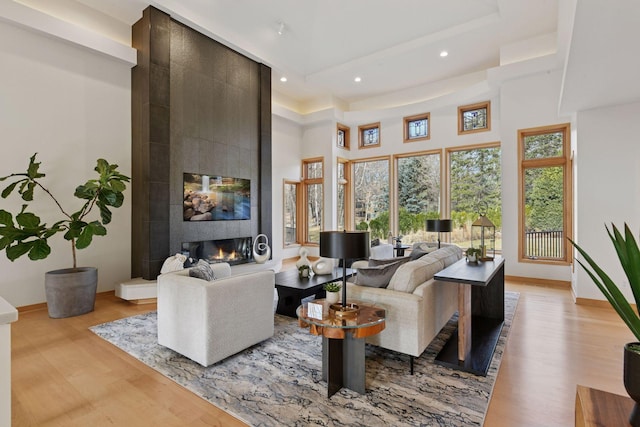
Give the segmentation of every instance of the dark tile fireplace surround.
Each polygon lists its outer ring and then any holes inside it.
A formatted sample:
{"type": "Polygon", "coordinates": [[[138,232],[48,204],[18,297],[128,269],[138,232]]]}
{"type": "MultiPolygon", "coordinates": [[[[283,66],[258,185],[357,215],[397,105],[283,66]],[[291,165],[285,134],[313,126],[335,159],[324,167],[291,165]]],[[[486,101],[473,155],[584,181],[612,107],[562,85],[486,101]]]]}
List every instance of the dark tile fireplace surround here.
{"type": "Polygon", "coordinates": [[[132,45],[138,52],[138,63],[132,70],[132,248],[131,276],[152,280],[156,278],[165,259],[169,256],[182,251],[186,241],[190,256],[200,258],[215,256],[236,264],[238,254],[251,258],[251,238],[263,233],[271,240],[272,229],[271,144],[271,69],[217,42],[150,6],[143,12],[143,16],[132,28],[132,45]],[[250,220],[202,221],[196,223],[183,220],[183,176],[184,172],[236,177],[251,180],[251,211],[250,220]],[[218,254],[204,255],[209,250],[218,254]]]}
{"type": "Polygon", "coordinates": [[[201,259],[207,260],[211,263],[225,262],[234,265],[252,262],[252,237],[242,237],[240,238],[224,239],[190,242],[186,242],[182,244],[182,254],[194,260],[201,259]]]}

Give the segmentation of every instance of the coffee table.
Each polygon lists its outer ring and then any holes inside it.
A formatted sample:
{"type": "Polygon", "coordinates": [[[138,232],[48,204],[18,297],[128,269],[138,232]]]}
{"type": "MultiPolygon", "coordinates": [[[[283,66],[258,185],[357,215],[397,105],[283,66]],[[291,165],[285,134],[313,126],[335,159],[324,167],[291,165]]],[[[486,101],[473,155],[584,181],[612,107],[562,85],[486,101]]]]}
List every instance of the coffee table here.
{"type": "MultiPolygon", "coordinates": [[[[314,275],[308,278],[300,278],[297,269],[292,269],[280,272],[275,275],[275,284],[278,294],[278,301],[276,313],[296,318],[296,310],[302,303],[302,299],[313,295],[317,298],[325,298],[325,292],[322,285],[338,280],[342,280],[343,269],[340,267],[335,267],[332,274],[322,275],[314,275]]],[[[346,268],[346,278],[351,277],[357,270],[346,268]]]]}
{"type": "Polygon", "coordinates": [[[323,336],[322,349],[322,379],[328,382],[328,398],[344,387],[348,388],[361,394],[365,394],[365,338],[380,333],[385,327],[385,310],[379,306],[369,303],[349,300],[347,304],[357,304],[359,308],[358,314],[351,318],[340,318],[330,309],[331,305],[324,298],[305,303],[297,308],[300,327],[309,327],[310,334],[323,336]],[[308,306],[311,302],[322,305],[322,318],[313,318],[308,316],[308,306]]]}

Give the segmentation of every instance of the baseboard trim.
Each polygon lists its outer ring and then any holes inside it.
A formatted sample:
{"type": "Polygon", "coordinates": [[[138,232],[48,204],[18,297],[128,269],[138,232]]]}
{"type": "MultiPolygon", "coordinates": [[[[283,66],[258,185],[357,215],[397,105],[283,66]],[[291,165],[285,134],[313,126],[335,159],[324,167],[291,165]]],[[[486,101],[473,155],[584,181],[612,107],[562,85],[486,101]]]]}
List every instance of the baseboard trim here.
{"type": "MultiPolygon", "coordinates": [[[[574,295],[575,305],[579,305],[602,308],[613,309],[609,301],[605,300],[601,300],[588,298],[576,297],[574,295]]],[[[637,312],[637,308],[636,304],[630,304],[633,310],[637,312]]]]}
{"type": "Polygon", "coordinates": [[[571,288],[571,282],[567,281],[547,279],[534,278],[530,277],[514,276],[506,275],[505,278],[506,281],[515,282],[521,282],[530,285],[567,289],[571,288]]]}
{"type": "MultiPolygon", "coordinates": [[[[24,313],[37,310],[47,309],[46,301],[42,303],[38,303],[24,306],[16,307],[16,308],[19,313],[24,313]]],[[[107,291],[96,293],[96,299],[101,298],[107,297],[114,296],[114,290],[107,291]]]]}

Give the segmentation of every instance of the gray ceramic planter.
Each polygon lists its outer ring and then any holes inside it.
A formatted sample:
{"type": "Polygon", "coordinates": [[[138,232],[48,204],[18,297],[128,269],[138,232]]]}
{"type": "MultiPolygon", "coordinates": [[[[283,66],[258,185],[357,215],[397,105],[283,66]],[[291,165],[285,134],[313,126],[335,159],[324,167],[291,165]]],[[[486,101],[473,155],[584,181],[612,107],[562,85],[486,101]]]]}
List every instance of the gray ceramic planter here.
{"type": "Polygon", "coordinates": [[[81,267],[75,269],[71,268],[56,270],[45,273],[45,288],[48,310],[50,318],[63,318],[81,315],[90,312],[94,310],[95,300],[97,285],[97,269],[93,267],[81,267]]]}

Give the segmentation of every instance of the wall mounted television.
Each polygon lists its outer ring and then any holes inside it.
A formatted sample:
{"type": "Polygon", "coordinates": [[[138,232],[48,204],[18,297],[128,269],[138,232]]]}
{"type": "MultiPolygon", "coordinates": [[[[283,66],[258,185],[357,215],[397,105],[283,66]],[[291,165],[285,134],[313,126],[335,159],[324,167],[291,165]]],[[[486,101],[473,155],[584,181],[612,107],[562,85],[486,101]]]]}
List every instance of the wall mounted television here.
{"type": "Polygon", "coordinates": [[[183,188],[184,192],[183,205],[183,217],[184,221],[250,220],[251,218],[251,207],[250,180],[248,179],[191,173],[183,173],[183,188]]]}

